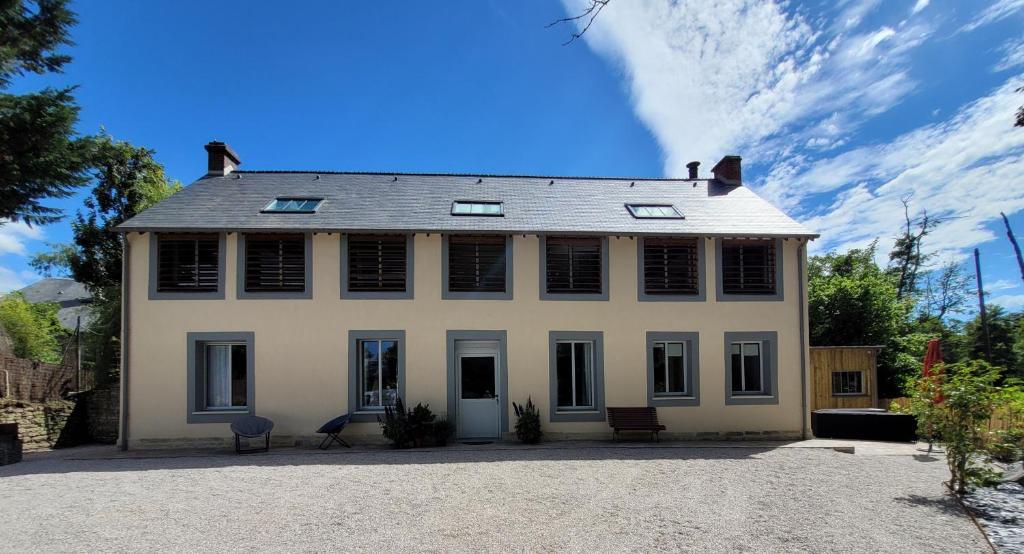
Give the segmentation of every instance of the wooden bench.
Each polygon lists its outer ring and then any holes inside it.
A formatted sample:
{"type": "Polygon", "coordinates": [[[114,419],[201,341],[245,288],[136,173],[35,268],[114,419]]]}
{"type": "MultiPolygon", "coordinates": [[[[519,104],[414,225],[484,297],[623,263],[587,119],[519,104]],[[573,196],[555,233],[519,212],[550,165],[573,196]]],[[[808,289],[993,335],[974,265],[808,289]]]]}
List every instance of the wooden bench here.
{"type": "Polygon", "coordinates": [[[648,431],[656,441],[660,443],[659,432],[667,428],[663,425],[659,424],[655,407],[608,407],[607,412],[609,425],[613,430],[613,440],[617,440],[620,431],[648,431]]]}

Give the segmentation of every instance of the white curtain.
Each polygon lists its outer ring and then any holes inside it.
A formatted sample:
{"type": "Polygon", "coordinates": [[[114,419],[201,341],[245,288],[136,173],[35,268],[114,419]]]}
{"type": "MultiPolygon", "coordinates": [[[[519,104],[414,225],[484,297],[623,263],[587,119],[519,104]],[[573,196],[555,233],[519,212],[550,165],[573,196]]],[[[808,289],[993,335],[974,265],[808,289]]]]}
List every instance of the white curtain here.
{"type": "Polygon", "coordinates": [[[220,408],[231,407],[231,345],[207,345],[206,349],[207,355],[207,368],[206,372],[207,390],[207,398],[206,402],[208,408],[220,408]]]}

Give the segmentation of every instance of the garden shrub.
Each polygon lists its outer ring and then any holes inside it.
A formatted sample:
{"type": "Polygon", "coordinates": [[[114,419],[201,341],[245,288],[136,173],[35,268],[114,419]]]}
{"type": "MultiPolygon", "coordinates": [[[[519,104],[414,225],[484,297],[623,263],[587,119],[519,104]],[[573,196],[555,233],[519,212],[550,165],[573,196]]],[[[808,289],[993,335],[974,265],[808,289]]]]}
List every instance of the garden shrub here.
{"type": "Polygon", "coordinates": [[[398,396],[394,406],[385,406],[383,417],[378,417],[378,421],[382,428],[382,434],[398,448],[403,448],[424,446],[428,441],[437,446],[445,445],[454,432],[454,425],[446,419],[437,419],[427,404],[419,403],[410,410],[406,410],[402,399],[398,396]]]}
{"type": "Polygon", "coordinates": [[[518,439],[522,442],[528,444],[535,444],[539,442],[543,435],[541,427],[541,421],[539,412],[536,407],[532,402],[532,398],[528,396],[528,402],[524,405],[519,405],[513,404],[517,417],[517,421],[515,427],[515,431],[518,439]]]}

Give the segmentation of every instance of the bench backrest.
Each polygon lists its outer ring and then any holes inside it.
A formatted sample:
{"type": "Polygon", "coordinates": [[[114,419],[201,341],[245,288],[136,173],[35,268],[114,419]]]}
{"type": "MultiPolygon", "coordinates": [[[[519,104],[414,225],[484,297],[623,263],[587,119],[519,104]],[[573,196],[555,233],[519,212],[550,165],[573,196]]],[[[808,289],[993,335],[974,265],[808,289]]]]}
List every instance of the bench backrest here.
{"type": "Polygon", "coordinates": [[[652,407],[607,407],[609,425],[613,427],[640,426],[655,426],[659,425],[657,415],[656,408],[652,407]]]}

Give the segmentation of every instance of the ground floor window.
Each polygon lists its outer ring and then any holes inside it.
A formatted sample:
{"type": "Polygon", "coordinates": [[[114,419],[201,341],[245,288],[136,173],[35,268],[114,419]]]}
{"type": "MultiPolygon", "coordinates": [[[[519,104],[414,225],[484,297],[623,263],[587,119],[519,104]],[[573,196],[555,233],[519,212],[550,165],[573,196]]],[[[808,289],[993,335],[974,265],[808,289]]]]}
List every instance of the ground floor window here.
{"type": "Polygon", "coordinates": [[[686,342],[655,341],[653,345],[652,354],[654,389],[654,396],[684,396],[688,394],[686,372],[686,342]]]}
{"type": "Polygon", "coordinates": [[[254,367],[255,363],[254,332],[204,332],[206,333],[187,333],[188,359],[188,401],[187,422],[192,423],[216,423],[231,422],[239,416],[254,413],[254,367]]]}
{"type": "Polygon", "coordinates": [[[832,372],[832,393],[834,396],[855,395],[864,395],[864,391],[863,372],[859,370],[851,371],[838,371],[832,372]]]}
{"type": "Polygon", "coordinates": [[[553,331],[549,333],[550,347],[550,374],[551,421],[604,421],[602,332],[583,332],[553,331]]]}
{"type": "Polygon", "coordinates": [[[360,367],[359,379],[360,385],[360,409],[380,409],[386,406],[393,406],[398,396],[398,341],[394,339],[358,340],[360,367]]]}
{"type": "Polygon", "coordinates": [[[237,343],[205,343],[205,409],[210,410],[237,409],[247,407],[247,359],[246,345],[237,343]]]}
{"type": "Polygon", "coordinates": [[[725,358],[726,404],[778,404],[778,376],[777,371],[778,361],[778,334],[774,332],[726,332],[725,337],[725,358]]]}
{"type": "Polygon", "coordinates": [[[764,394],[766,391],[764,387],[764,369],[760,342],[743,342],[731,342],[730,349],[732,380],[732,393],[737,394],[764,394]]]}

